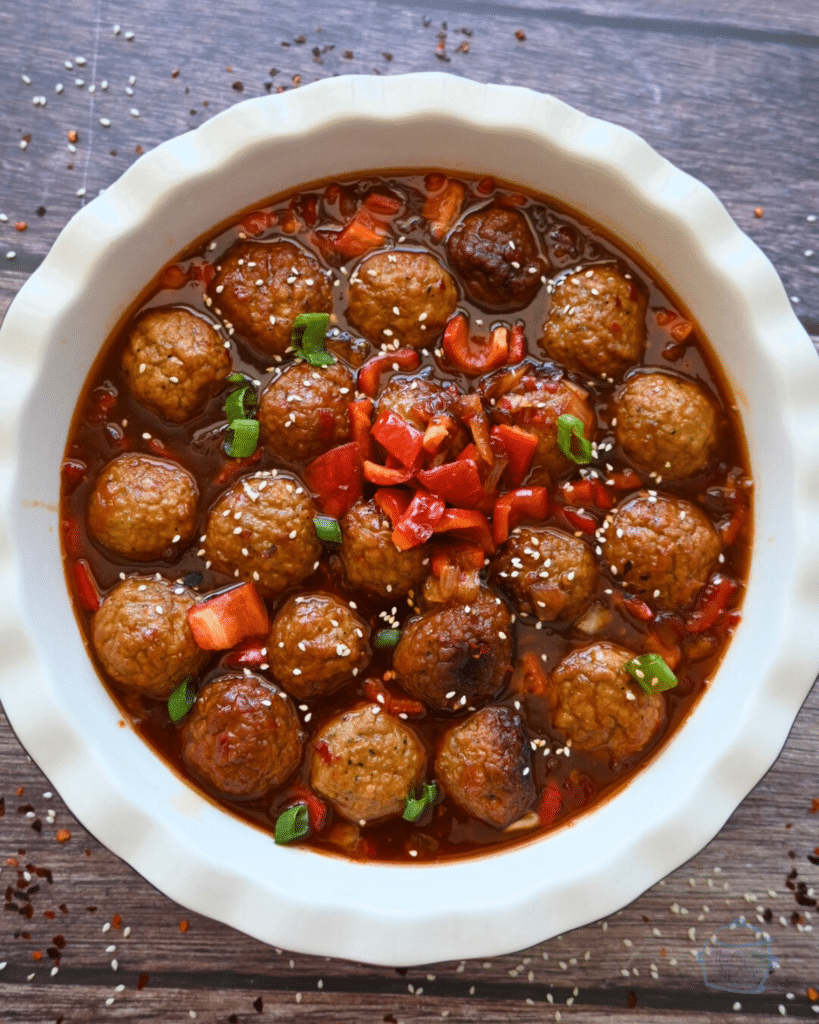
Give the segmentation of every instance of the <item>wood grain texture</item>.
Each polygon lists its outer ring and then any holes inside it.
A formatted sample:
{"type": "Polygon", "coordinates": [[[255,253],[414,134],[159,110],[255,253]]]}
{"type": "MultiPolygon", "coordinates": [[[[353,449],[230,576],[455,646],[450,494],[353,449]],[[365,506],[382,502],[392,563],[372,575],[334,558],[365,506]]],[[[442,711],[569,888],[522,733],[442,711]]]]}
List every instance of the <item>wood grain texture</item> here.
{"type": "MultiPolygon", "coordinates": [[[[0,315],[73,213],[147,150],[241,100],[342,73],[385,74],[438,69],[479,80],[530,86],[637,131],[668,158],[706,182],[772,260],[808,329],[819,338],[819,256],[819,223],[805,219],[819,213],[819,133],[813,97],[819,76],[819,7],[805,0],[785,6],[773,0],[581,0],[569,5],[543,0],[411,4],[390,0],[267,4],[256,0],[188,9],[164,0],[137,5],[115,0],[67,0],[58,13],[40,0],[26,8],[0,5],[0,45],[4,82],[0,129],[0,226],[0,315]],[[77,130],[76,153],[69,152],[67,132],[77,130]]],[[[128,1021],[219,1021],[371,1022],[553,1020],[581,1015],[585,1024],[625,1020],[700,1024],[728,1019],[766,1023],[787,1016],[815,1019],[805,988],[819,985],[819,947],[815,910],[798,905],[785,883],[789,871],[819,892],[819,867],[807,860],[819,843],[819,817],[810,810],[819,793],[819,692],[813,690],[778,761],[704,851],[620,913],[518,954],[400,971],[281,952],[181,908],[155,890],[81,828],[19,745],[4,719],[0,723],[0,889],[11,888],[0,926],[0,1020],[16,1024],[128,1021]],[[778,967],[761,996],[738,996],[707,989],[694,955],[714,930],[742,914],[769,930],[778,967]],[[51,878],[17,876],[27,864],[51,870],[51,878]],[[61,827],[72,833],[65,844],[55,838],[61,827]]]]}

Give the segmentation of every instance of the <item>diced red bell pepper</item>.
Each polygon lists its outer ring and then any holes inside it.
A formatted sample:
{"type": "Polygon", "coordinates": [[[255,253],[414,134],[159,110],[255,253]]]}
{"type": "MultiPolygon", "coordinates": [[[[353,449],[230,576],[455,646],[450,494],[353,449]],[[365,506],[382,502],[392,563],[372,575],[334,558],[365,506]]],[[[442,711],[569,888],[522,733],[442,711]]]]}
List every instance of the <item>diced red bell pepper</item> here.
{"type": "Polygon", "coordinates": [[[223,657],[223,664],[232,667],[240,667],[259,668],[267,662],[268,655],[263,641],[253,639],[240,644],[223,657]]]}
{"type": "Polygon", "coordinates": [[[643,622],[648,622],[654,620],[654,613],[648,604],[644,601],[636,596],[623,593],[619,591],[615,593],[614,602],[631,616],[643,622]]]}
{"type": "Polygon", "coordinates": [[[370,678],[365,682],[365,694],[368,700],[378,704],[388,713],[396,716],[404,714],[408,717],[418,718],[425,715],[425,707],[421,702],[406,698],[397,697],[388,692],[379,680],[370,678]]]}
{"type": "Polygon", "coordinates": [[[492,331],[488,338],[469,335],[469,321],[463,313],[458,313],[447,322],[442,339],[442,347],[449,362],[458,370],[468,375],[486,374],[504,364],[509,356],[509,333],[508,328],[501,326],[492,331]]]}
{"type": "Polygon", "coordinates": [[[422,451],[424,434],[393,411],[386,408],[377,418],[372,427],[372,435],[386,451],[408,469],[415,469],[419,464],[422,451]]]}
{"type": "Polygon", "coordinates": [[[270,626],[267,610],[255,585],[251,583],[246,583],[193,606],[188,612],[188,621],[196,644],[203,650],[228,650],[247,638],[267,636],[270,626]]]}
{"type": "Polygon", "coordinates": [[[599,479],[590,477],[578,481],[566,482],[561,485],[561,491],[567,503],[574,505],[592,505],[603,510],[610,510],[613,506],[613,501],[605,484],[599,479]]]}
{"type": "Polygon", "coordinates": [[[178,461],[176,456],[157,438],[151,437],[147,442],[147,446],[154,455],[170,460],[178,461]]]}
{"type": "Polygon", "coordinates": [[[399,550],[406,550],[426,542],[433,534],[435,525],[439,522],[445,510],[444,501],[424,490],[418,490],[412,499],[405,512],[395,525],[392,535],[393,542],[399,550]]]}
{"type": "Polygon", "coordinates": [[[486,177],[479,182],[475,187],[476,192],[482,195],[489,195],[495,190],[495,183],[493,177],[486,177]]]}
{"type": "Polygon", "coordinates": [[[679,344],[687,340],[693,331],[694,325],[671,310],[663,308],[656,311],[654,315],[659,326],[667,330],[673,340],[679,344]]]}
{"type": "Polygon", "coordinates": [[[64,459],[61,466],[61,473],[66,488],[69,492],[75,488],[85,477],[87,473],[87,465],[80,459],[64,459]]]}
{"type": "Polygon", "coordinates": [[[519,207],[524,205],[526,201],[526,197],[524,195],[517,193],[509,193],[504,195],[499,196],[497,201],[501,205],[509,207],[519,207]]]}
{"type": "Polygon", "coordinates": [[[698,597],[692,610],[685,623],[686,630],[690,633],[701,633],[712,627],[717,621],[720,615],[726,608],[731,598],[740,585],[732,579],[720,573],[714,573],[698,597]]]}
{"type": "Polygon", "coordinates": [[[611,486],[615,491],[626,491],[636,489],[641,487],[642,483],[641,479],[637,473],[630,469],[624,469],[611,473],[607,478],[607,486],[611,486]]]}
{"type": "Polygon", "coordinates": [[[479,458],[478,451],[474,443],[470,442],[458,455],[456,461],[465,461],[467,460],[477,462],[479,458]]]}
{"type": "Polygon", "coordinates": [[[278,219],[276,213],[272,211],[258,210],[247,215],[240,223],[240,229],[246,234],[252,236],[256,236],[261,234],[269,228],[276,224],[278,219]]]}
{"type": "Polygon", "coordinates": [[[538,443],[536,435],[515,426],[501,424],[491,428],[490,435],[492,440],[501,447],[508,461],[505,471],[508,482],[514,486],[520,485],[528,473],[531,466],[538,443]]]}
{"type": "Polygon", "coordinates": [[[159,283],[160,289],[167,290],[177,290],[183,287],[188,281],[188,275],[185,269],[179,264],[173,264],[163,269],[160,275],[159,283]]]}
{"type": "Polygon", "coordinates": [[[73,516],[62,520],[62,528],[66,552],[72,557],[76,557],[80,555],[82,550],[82,533],[79,520],[73,516]]]}
{"type": "Polygon", "coordinates": [[[674,671],[681,660],[682,654],[680,647],[674,640],[669,629],[663,628],[663,624],[655,624],[650,627],[644,644],[647,651],[660,654],[670,669],[674,671]]]}
{"type": "Polygon", "coordinates": [[[364,479],[381,487],[390,487],[409,482],[413,475],[411,470],[384,466],[368,460],[363,463],[364,479]]]}
{"type": "Polygon", "coordinates": [[[205,289],[208,287],[216,273],[214,265],[206,261],[198,261],[190,264],[188,271],[189,281],[201,283],[205,289]]]}
{"type": "Polygon", "coordinates": [[[329,239],[331,244],[339,254],[348,259],[363,255],[372,249],[382,246],[384,242],[383,232],[371,227],[361,218],[354,217],[342,230],[329,239]]]}
{"type": "Polygon", "coordinates": [[[296,801],[306,805],[308,812],[308,818],[311,831],[315,833],[322,831],[327,822],[328,814],[328,808],[322,800],[302,783],[296,783],[293,788],[293,795],[296,801]]]}
{"type": "Polygon", "coordinates": [[[434,576],[440,577],[446,568],[453,565],[463,569],[481,569],[484,565],[486,560],[484,550],[478,545],[463,541],[446,544],[436,549],[433,553],[431,561],[431,570],[434,576]]]}
{"type": "Polygon", "coordinates": [[[309,488],[317,494],[322,511],[334,518],[340,519],[363,494],[362,462],[358,446],[354,441],[331,449],[327,452],[313,460],[305,467],[304,478],[309,488]]]}
{"type": "Polygon", "coordinates": [[[748,517],[748,508],[744,505],[738,505],[727,522],[720,524],[719,529],[720,538],[726,547],[734,543],[746,522],[748,517]]]}
{"type": "Polygon", "coordinates": [[[484,492],[475,461],[469,460],[460,460],[427,470],[421,470],[416,473],[416,477],[426,489],[451,504],[471,508],[483,498],[484,492]]]}
{"type": "Polygon", "coordinates": [[[375,192],[370,192],[364,200],[364,206],[373,214],[391,217],[395,215],[401,208],[401,202],[396,196],[375,192]]]}
{"type": "Polygon", "coordinates": [[[411,492],[392,487],[382,487],[374,493],[374,500],[376,504],[387,516],[394,527],[406,511],[412,499],[411,492]]]}
{"type": "Polygon", "coordinates": [[[404,348],[391,353],[386,353],[376,356],[369,360],[360,368],[358,376],[358,389],[369,398],[375,398],[379,392],[381,374],[393,368],[411,371],[417,369],[420,364],[420,357],[417,350],[409,348],[404,348]]]}
{"type": "Polygon", "coordinates": [[[427,195],[422,215],[429,223],[431,236],[438,242],[442,239],[458,219],[466,191],[465,186],[460,181],[445,178],[441,187],[427,195]]]}
{"type": "Polygon", "coordinates": [[[590,535],[594,534],[597,528],[597,522],[593,516],[588,513],[567,507],[554,506],[551,514],[571,530],[578,530],[590,535]]]}
{"type": "Polygon", "coordinates": [[[484,514],[476,510],[457,508],[446,508],[432,531],[436,534],[445,533],[452,533],[465,539],[474,541],[488,554],[494,554],[495,550],[489,521],[484,514]]]}
{"type": "Polygon", "coordinates": [[[470,429],[478,454],[479,459],[491,467],[495,461],[496,457],[491,445],[491,439],[487,417],[479,395],[474,393],[461,397],[458,403],[458,413],[470,429]]]}
{"type": "Polygon", "coordinates": [[[554,779],[549,779],[545,786],[537,813],[543,826],[551,825],[557,817],[561,808],[563,800],[561,789],[554,779]]]}
{"type": "Polygon", "coordinates": [[[528,651],[520,657],[515,667],[511,680],[511,689],[516,693],[537,696],[545,696],[548,688],[548,676],[543,662],[538,654],[533,651],[528,651]]]}
{"type": "Polygon", "coordinates": [[[73,564],[72,568],[76,590],[81,605],[86,611],[95,612],[100,608],[102,602],[87,559],[78,558],[73,564]]]}
{"type": "Polygon", "coordinates": [[[230,461],[217,475],[213,483],[222,486],[231,482],[240,475],[247,468],[258,463],[262,459],[263,450],[259,448],[250,456],[230,461]]]}
{"type": "Polygon", "coordinates": [[[512,329],[508,349],[507,365],[514,365],[520,363],[525,357],[527,353],[527,347],[523,325],[517,324],[512,329]]]}
{"type": "Polygon", "coordinates": [[[358,444],[360,453],[363,460],[374,460],[374,446],[371,433],[371,423],[374,406],[370,399],[366,398],[348,403],[347,409],[352,440],[358,444]]]}
{"type": "Polygon", "coordinates": [[[524,487],[507,492],[497,500],[493,517],[493,541],[498,546],[508,539],[511,530],[524,518],[545,519],[549,513],[548,493],[546,487],[524,487]]]}

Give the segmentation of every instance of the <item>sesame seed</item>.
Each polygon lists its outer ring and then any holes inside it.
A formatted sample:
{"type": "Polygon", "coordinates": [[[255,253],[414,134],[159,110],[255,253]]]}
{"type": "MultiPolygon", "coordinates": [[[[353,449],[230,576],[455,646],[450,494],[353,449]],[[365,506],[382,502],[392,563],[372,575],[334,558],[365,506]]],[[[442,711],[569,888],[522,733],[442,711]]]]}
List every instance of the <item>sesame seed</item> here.
{"type": "Polygon", "coordinates": [[[103,117],[99,119],[99,123],[104,127],[110,127],[111,121],[107,118],[103,117]]]}

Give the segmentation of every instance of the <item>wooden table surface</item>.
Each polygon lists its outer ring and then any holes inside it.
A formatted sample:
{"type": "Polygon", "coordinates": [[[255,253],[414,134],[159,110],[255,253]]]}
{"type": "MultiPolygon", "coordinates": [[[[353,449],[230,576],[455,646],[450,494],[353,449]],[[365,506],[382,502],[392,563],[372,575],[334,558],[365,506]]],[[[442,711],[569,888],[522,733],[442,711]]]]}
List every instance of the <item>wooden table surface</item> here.
{"type": "MultiPolygon", "coordinates": [[[[805,327],[819,341],[819,118],[819,4],[814,0],[523,0],[508,2],[349,0],[333,4],[236,0],[233,4],[67,0],[62,5],[6,0],[0,7],[0,213],[0,313],[39,263],[70,216],[147,150],[241,100],[343,73],[386,74],[430,70],[549,91],[582,110],[632,128],[672,161],[708,184],[774,263],[805,327]]],[[[814,688],[778,761],[705,850],[617,915],[510,956],[396,971],[276,950],[174,905],[83,830],[0,718],[0,880],[7,901],[0,917],[0,1021],[26,1024],[65,1022],[294,1022],[539,1021],[765,1021],[819,1017],[819,943],[813,887],[819,895],[819,692],[814,688]],[[776,966],[762,994],[742,995],[707,988],[694,954],[715,930],[742,915],[769,932],[776,966]]]]}

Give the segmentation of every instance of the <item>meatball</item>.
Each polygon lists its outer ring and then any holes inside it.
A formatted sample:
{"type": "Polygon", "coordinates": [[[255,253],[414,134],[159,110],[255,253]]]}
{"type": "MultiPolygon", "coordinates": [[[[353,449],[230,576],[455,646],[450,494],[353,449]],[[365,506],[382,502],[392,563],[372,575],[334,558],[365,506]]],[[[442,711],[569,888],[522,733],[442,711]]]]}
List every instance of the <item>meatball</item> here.
{"type": "Polygon", "coordinates": [[[435,343],[456,307],[458,295],[454,280],[433,255],[426,252],[397,251],[376,253],[359,264],[350,279],[348,319],[372,343],[379,346],[385,342],[425,349],[435,343]]]}
{"type": "Polygon", "coordinates": [[[350,434],[347,404],[354,399],[355,382],[349,371],[339,363],[317,369],[305,362],[289,366],[263,390],[259,408],[260,431],[263,442],[276,456],[291,462],[306,462],[349,439],[350,434]]]}
{"type": "Polygon", "coordinates": [[[103,469],[97,478],[87,506],[87,527],[94,539],[118,555],[135,560],[145,561],[174,556],[196,534],[198,491],[194,477],[179,465],[166,459],[140,454],[125,454],[116,458],[103,469]]]}
{"type": "Polygon", "coordinates": [[[397,596],[406,594],[422,582],[427,572],[430,554],[430,544],[425,544],[403,551],[397,548],[392,539],[392,525],[373,501],[358,501],[341,520],[342,542],[340,556],[347,582],[353,587],[361,587],[383,596],[397,596]]]}
{"type": "Polygon", "coordinates": [[[238,241],[221,258],[209,290],[216,312],[225,318],[238,333],[261,352],[282,355],[290,345],[292,322],[300,313],[315,312],[332,313],[332,296],[330,283],[315,260],[288,240],[270,243],[238,241]]]}
{"type": "Polygon", "coordinates": [[[348,604],[329,594],[315,593],[292,598],[282,606],[275,618],[267,641],[268,657],[272,675],[290,693],[302,701],[330,693],[352,677],[366,669],[371,657],[369,642],[370,629],[363,619],[353,612],[348,604]]]}
{"type": "Polygon", "coordinates": [[[509,423],[535,435],[538,441],[532,465],[534,471],[532,481],[547,484],[576,465],[562,454],[558,441],[558,418],[565,414],[579,418],[583,424],[585,437],[591,440],[595,437],[596,416],[587,391],[571,381],[564,378],[560,372],[550,372],[543,368],[527,367],[522,377],[520,369],[513,371],[503,371],[491,380],[487,389],[494,394],[499,394],[491,413],[491,419],[496,423],[509,423]]]}
{"type": "Polygon", "coordinates": [[[535,789],[531,771],[530,747],[524,732],[520,716],[505,706],[490,706],[478,711],[466,720],[454,726],[447,732],[435,761],[436,776],[453,799],[470,814],[499,829],[503,829],[522,815],[535,801],[535,789]]]}
{"type": "Polygon", "coordinates": [[[665,373],[637,373],[625,383],[616,400],[616,440],[636,465],[667,480],[676,480],[691,476],[705,467],[717,442],[717,419],[714,406],[701,387],[694,383],[665,373]]]}
{"type": "Polygon", "coordinates": [[[394,652],[393,666],[406,690],[436,709],[457,710],[492,699],[504,689],[511,669],[511,644],[512,626],[509,612],[504,602],[486,588],[482,588],[477,597],[470,605],[454,604],[429,612],[409,622],[394,652]]]}
{"type": "Polygon", "coordinates": [[[303,487],[291,476],[273,471],[254,474],[243,478],[223,494],[212,508],[208,517],[204,546],[205,555],[214,569],[236,578],[255,583],[266,597],[275,596],[313,573],[322,551],[313,522],[317,509],[303,487]]]}
{"type": "Polygon", "coordinates": [[[141,314],[129,330],[122,360],[122,367],[133,397],[140,403],[173,423],[184,423],[200,412],[207,400],[218,392],[231,367],[231,357],[223,339],[210,323],[184,308],[165,307],[150,309],[141,314]]]}
{"type": "Polygon", "coordinates": [[[548,269],[540,253],[526,216],[518,209],[492,204],[466,216],[450,237],[447,246],[450,261],[469,298],[478,305],[493,311],[511,311],[521,309],[532,301],[541,286],[541,277],[548,269]]]}
{"type": "Polygon", "coordinates": [[[421,431],[425,430],[431,418],[436,414],[449,412],[454,401],[460,396],[460,392],[452,385],[444,385],[434,380],[430,380],[423,377],[393,377],[384,389],[379,398],[376,411],[376,416],[385,411],[393,411],[421,431]]]}
{"type": "Polygon", "coordinates": [[[261,798],[272,786],[283,783],[296,769],[300,763],[304,738],[295,708],[287,695],[265,679],[251,674],[222,676],[208,683],[201,691],[182,729],[181,750],[184,761],[192,771],[218,791],[236,797],[261,798]]]}
{"type": "Polygon", "coordinates": [[[674,497],[641,492],[621,505],[606,521],[604,552],[613,572],[639,595],[667,608],[681,608],[694,599],[715,566],[721,549],[721,541],[705,514],[691,502],[674,497]]]}
{"type": "Polygon", "coordinates": [[[612,380],[641,359],[645,347],[646,335],[645,319],[647,302],[646,295],[612,263],[570,273],[555,286],[550,313],[543,329],[541,344],[551,358],[567,368],[612,380]]]}
{"type": "Polygon", "coordinates": [[[552,724],[576,749],[608,754],[611,761],[620,761],[643,750],[651,741],[665,720],[665,700],[662,694],[648,694],[639,687],[625,670],[623,666],[635,656],[629,650],[608,642],[598,642],[571,652],[556,667],[549,678],[546,695],[553,708],[552,724]]]}
{"type": "Polygon", "coordinates": [[[535,615],[541,621],[569,620],[575,618],[588,604],[594,596],[598,576],[595,558],[590,547],[583,541],[558,529],[525,527],[515,530],[492,561],[491,570],[500,587],[508,593],[520,612],[535,615]]]}
{"type": "Polygon", "coordinates": [[[310,764],[310,785],[316,792],[330,801],[337,812],[346,820],[363,824],[403,814],[405,797],[414,791],[425,775],[427,756],[421,741],[412,729],[384,712],[378,704],[360,704],[333,718],[319,730],[314,738],[310,764]]]}
{"type": "Polygon", "coordinates": [[[131,691],[159,699],[166,699],[185,677],[197,674],[208,658],[208,653],[200,649],[195,642],[189,626],[188,612],[196,603],[194,595],[183,586],[152,578],[131,577],[117,585],[110,591],[92,620],[91,637],[94,650],[105,672],[119,685],[131,691]]]}

